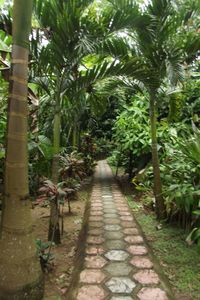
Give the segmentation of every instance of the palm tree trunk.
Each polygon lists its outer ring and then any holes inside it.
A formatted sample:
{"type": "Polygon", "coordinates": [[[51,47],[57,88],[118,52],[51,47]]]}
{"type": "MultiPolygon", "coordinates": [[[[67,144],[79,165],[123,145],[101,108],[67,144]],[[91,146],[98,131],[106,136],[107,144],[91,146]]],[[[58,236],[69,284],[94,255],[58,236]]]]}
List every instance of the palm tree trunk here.
{"type": "Polygon", "coordinates": [[[7,134],[6,160],[5,165],[5,179],[3,207],[3,213],[1,223],[0,252],[0,300],[21,300],[25,299],[36,300],[42,299],[43,295],[43,277],[38,259],[36,255],[36,249],[32,234],[31,205],[29,199],[28,176],[27,130],[27,107],[28,105],[27,96],[28,59],[29,35],[31,24],[32,4],[32,0],[15,0],[13,14],[13,36],[12,59],[12,67],[10,79],[9,96],[7,134]]]}
{"type": "MultiPolygon", "coordinates": [[[[59,161],[60,141],[60,137],[61,119],[60,104],[60,100],[58,96],[57,100],[56,111],[54,118],[53,139],[53,152],[54,152],[52,164],[52,180],[54,184],[57,184],[59,179],[59,161]]],[[[60,233],[59,220],[59,212],[58,201],[55,197],[55,201],[51,201],[50,212],[50,219],[49,224],[48,239],[49,241],[53,241],[56,245],[61,243],[60,233]]]]}
{"type": "Polygon", "coordinates": [[[155,98],[156,92],[152,91],[150,93],[150,112],[151,132],[152,152],[152,159],[154,178],[154,193],[156,205],[156,212],[158,220],[163,219],[166,217],[166,211],[164,203],[164,200],[162,196],[162,186],[160,174],[159,160],[157,148],[157,134],[156,121],[155,102],[155,98]]]}
{"type": "Polygon", "coordinates": [[[77,133],[77,129],[76,124],[73,129],[73,130],[72,145],[74,149],[77,147],[77,135],[78,137],[77,133]]]}
{"type": "Polygon", "coordinates": [[[53,138],[53,153],[52,172],[52,180],[54,184],[57,184],[59,180],[59,160],[60,142],[60,137],[61,119],[61,113],[59,108],[57,108],[57,112],[55,114],[54,119],[53,138]]]}
{"type": "Polygon", "coordinates": [[[78,136],[77,140],[78,140],[77,144],[78,150],[80,153],[81,145],[81,127],[79,123],[78,128],[78,136]]]}

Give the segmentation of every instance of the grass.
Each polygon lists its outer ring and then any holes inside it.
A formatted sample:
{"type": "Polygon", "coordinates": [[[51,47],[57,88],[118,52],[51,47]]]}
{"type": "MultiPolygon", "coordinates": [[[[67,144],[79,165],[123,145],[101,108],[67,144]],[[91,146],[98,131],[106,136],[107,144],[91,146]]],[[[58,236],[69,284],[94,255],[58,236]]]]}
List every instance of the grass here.
{"type": "Polygon", "coordinates": [[[163,267],[163,271],[169,279],[176,292],[177,299],[198,300],[200,299],[200,257],[196,245],[188,246],[185,241],[186,237],[187,236],[183,230],[169,225],[165,225],[159,230],[157,230],[157,222],[154,215],[150,213],[146,214],[141,205],[141,203],[134,201],[131,196],[127,196],[128,201],[130,206],[134,212],[136,218],[147,238],[149,243],[160,262],[163,267]]]}

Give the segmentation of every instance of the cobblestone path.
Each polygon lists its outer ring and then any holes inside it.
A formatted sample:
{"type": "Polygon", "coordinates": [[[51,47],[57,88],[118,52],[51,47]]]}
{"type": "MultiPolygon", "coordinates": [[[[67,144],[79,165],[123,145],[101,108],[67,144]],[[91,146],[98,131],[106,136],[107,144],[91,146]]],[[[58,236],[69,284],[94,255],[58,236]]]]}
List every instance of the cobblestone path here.
{"type": "Polygon", "coordinates": [[[156,272],[147,247],[143,238],[139,231],[133,215],[129,208],[123,195],[114,180],[111,170],[106,161],[100,161],[96,169],[94,184],[91,196],[91,205],[89,219],[88,230],[84,267],[80,274],[76,299],[79,300],[143,300],[164,300],[171,299],[168,295],[165,289],[165,285],[162,280],[156,272]]]}

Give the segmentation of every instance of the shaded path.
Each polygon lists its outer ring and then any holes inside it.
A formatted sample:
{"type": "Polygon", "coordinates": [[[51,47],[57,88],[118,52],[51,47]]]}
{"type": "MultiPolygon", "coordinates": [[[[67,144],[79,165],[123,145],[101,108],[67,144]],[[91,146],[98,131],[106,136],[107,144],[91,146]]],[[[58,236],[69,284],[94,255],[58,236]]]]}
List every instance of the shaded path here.
{"type": "Polygon", "coordinates": [[[122,194],[114,180],[111,170],[106,161],[100,161],[96,169],[94,184],[91,196],[91,206],[89,215],[88,234],[86,244],[84,263],[84,268],[80,274],[76,299],[79,300],[142,300],[164,300],[171,299],[168,293],[167,283],[161,279],[157,272],[159,267],[153,264],[152,257],[135,221],[133,216],[122,194]]]}

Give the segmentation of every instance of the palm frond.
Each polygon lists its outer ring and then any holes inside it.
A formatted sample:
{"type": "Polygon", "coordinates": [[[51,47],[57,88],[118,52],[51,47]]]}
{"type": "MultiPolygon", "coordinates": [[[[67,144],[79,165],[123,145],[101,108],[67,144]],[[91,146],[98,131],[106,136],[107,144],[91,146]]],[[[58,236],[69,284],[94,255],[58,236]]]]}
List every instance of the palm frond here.
{"type": "Polygon", "coordinates": [[[109,55],[115,58],[123,58],[128,57],[129,53],[130,50],[131,52],[130,46],[128,42],[125,38],[117,36],[109,36],[109,37],[105,39],[101,42],[97,44],[96,45],[95,49],[98,54],[103,55],[109,55]]]}
{"type": "Polygon", "coordinates": [[[51,83],[50,79],[46,76],[42,77],[34,77],[33,80],[32,78],[30,82],[34,83],[38,85],[49,95],[51,95],[51,88],[53,88],[52,85],[52,81],[51,83]]]}
{"type": "Polygon", "coordinates": [[[171,48],[170,50],[170,54],[169,52],[166,61],[165,59],[166,65],[166,74],[168,78],[171,85],[178,85],[176,84],[180,81],[183,81],[184,77],[184,69],[182,63],[183,59],[182,56],[182,52],[178,49],[174,48],[176,49],[171,48]]]}

